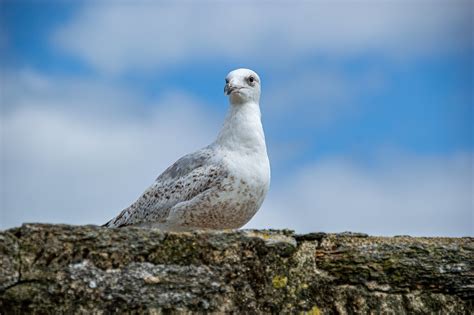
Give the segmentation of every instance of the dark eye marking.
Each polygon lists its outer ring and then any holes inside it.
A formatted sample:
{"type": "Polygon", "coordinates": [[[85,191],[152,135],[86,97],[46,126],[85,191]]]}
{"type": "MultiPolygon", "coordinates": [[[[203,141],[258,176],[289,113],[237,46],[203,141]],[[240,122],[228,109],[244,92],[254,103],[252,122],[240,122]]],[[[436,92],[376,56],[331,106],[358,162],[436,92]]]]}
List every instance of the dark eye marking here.
{"type": "Polygon", "coordinates": [[[252,83],[256,80],[255,79],[253,76],[250,76],[248,79],[249,82],[252,83]]]}
{"type": "Polygon", "coordinates": [[[229,79],[226,78],[225,81],[227,85],[229,83],[229,79]]]}

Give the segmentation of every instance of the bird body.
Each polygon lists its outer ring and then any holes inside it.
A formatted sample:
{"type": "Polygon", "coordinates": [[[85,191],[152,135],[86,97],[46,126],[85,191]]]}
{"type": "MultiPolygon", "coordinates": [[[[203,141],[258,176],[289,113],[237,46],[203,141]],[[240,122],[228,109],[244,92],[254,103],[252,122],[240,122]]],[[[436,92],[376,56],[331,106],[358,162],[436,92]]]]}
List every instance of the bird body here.
{"type": "Polygon", "coordinates": [[[200,229],[224,229],[239,228],[249,221],[261,206],[269,188],[270,180],[270,167],[262,124],[259,104],[260,92],[260,79],[256,73],[247,69],[240,69],[230,72],[226,78],[225,94],[229,95],[230,107],[222,128],[214,142],[201,150],[184,156],[163,172],[156,180],[132,205],[125,209],[116,217],[104,225],[108,227],[118,227],[131,225],[147,227],[156,227],[164,230],[181,231],[200,229]]]}

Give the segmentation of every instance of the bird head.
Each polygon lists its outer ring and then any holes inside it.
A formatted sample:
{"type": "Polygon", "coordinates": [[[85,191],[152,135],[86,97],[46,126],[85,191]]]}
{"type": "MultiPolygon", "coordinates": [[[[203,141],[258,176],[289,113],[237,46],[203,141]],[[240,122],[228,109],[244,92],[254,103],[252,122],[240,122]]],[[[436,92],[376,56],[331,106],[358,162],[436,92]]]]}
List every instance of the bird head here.
{"type": "Polygon", "coordinates": [[[224,93],[229,96],[230,102],[233,104],[240,104],[244,103],[251,102],[259,103],[260,95],[260,79],[258,75],[252,70],[242,68],[231,71],[225,78],[226,82],[224,90],[224,93]]]}

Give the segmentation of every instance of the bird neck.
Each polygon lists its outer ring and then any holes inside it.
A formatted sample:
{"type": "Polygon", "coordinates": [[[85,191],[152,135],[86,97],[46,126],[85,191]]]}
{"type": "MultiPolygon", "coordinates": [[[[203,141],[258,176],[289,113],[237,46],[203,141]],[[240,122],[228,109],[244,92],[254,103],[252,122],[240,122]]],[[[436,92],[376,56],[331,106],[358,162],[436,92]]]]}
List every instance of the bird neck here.
{"type": "Polygon", "coordinates": [[[247,151],[250,153],[258,153],[262,151],[266,154],[266,150],[264,133],[261,121],[261,116],[259,104],[254,102],[247,102],[249,103],[231,104],[222,128],[217,137],[216,144],[228,150],[235,151],[247,151]]]}

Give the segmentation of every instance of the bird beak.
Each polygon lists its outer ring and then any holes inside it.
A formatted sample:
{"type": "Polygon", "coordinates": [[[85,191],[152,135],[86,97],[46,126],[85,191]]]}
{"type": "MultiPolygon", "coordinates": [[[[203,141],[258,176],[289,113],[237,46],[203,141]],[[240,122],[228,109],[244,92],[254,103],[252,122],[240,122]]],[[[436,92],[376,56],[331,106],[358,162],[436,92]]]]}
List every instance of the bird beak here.
{"type": "Polygon", "coordinates": [[[232,85],[228,84],[226,84],[224,88],[224,94],[226,95],[230,95],[235,89],[236,91],[236,87],[232,85]]]}
{"type": "Polygon", "coordinates": [[[224,93],[225,95],[229,95],[230,93],[230,89],[229,84],[226,84],[224,88],[224,93]]]}

